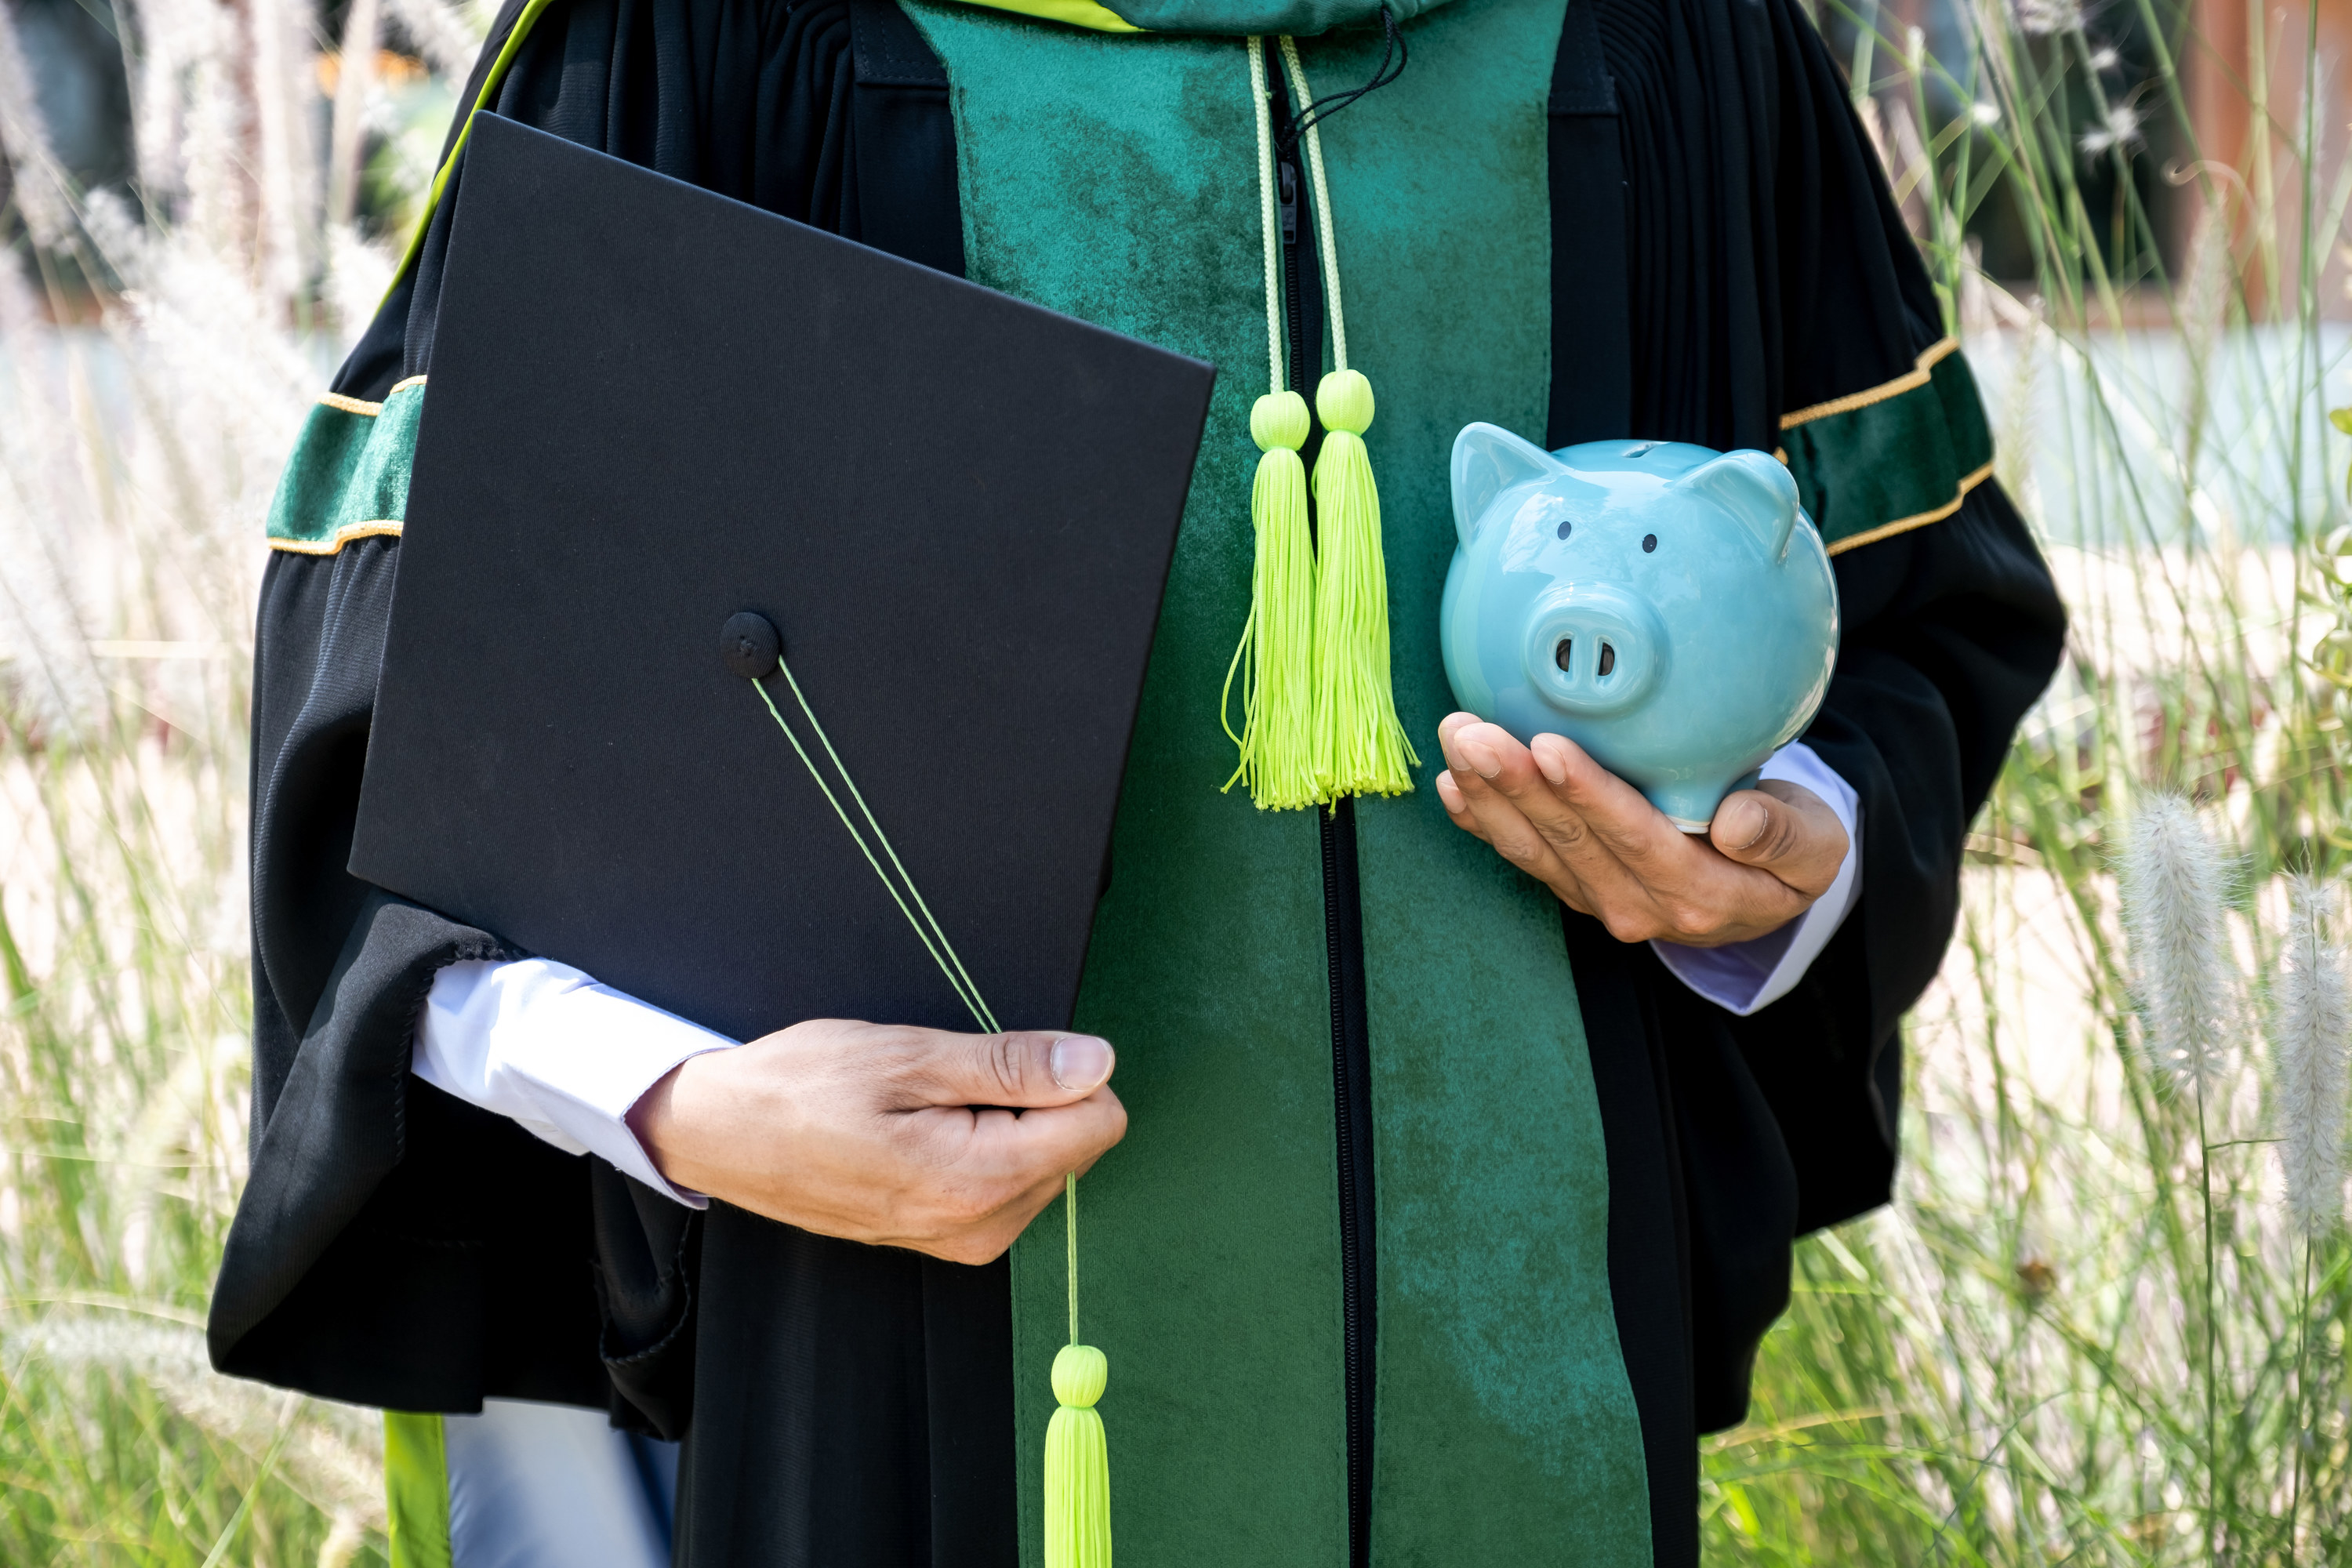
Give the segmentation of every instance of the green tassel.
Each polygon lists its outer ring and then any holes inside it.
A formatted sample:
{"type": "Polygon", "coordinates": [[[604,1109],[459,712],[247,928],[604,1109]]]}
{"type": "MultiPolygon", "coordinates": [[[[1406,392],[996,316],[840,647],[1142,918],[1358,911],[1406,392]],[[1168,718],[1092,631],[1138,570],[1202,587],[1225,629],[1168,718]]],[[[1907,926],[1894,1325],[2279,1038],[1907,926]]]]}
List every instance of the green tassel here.
{"type": "Polygon", "coordinates": [[[1317,803],[1313,674],[1314,557],[1308,531],[1306,474],[1298,451],[1311,428],[1306,402],[1296,393],[1285,391],[1260,396],[1252,411],[1252,435],[1263,453],[1251,498],[1255,546],[1251,609],[1229,670],[1220,710],[1228,711],[1234,672],[1244,674],[1244,729],[1239,736],[1224,724],[1240,752],[1239,765],[1223,788],[1244,779],[1259,809],[1300,808],[1317,803]]]}
{"type": "Polygon", "coordinates": [[[1103,1424],[1094,1406],[1107,1387],[1108,1362],[1102,1351],[1078,1342],[1076,1176],[1073,1172],[1065,1176],[1064,1210],[1066,1250],[1070,1341],[1055,1356],[1050,1378],[1059,1405],[1049,1424],[1045,1450],[1044,1502],[1044,1568],[1110,1568],[1112,1560],[1107,1443],[1103,1424]]]}
{"type": "Polygon", "coordinates": [[[1373,420],[1375,401],[1368,380],[1359,372],[1341,368],[1324,376],[1317,394],[1317,409],[1327,430],[1313,476],[1318,529],[1315,630],[1317,771],[1320,797],[1409,793],[1414,786],[1408,768],[1420,763],[1396,715],[1391,689],[1389,610],[1378,494],[1362,434],[1373,420]]]}
{"type": "Polygon", "coordinates": [[[1095,1405],[1107,1384],[1107,1358],[1093,1346],[1072,1343],[1058,1352],[1051,1374],[1059,1406],[1052,1417],[1045,1445],[1045,1568],[1110,1568],[1112,1558],[1106,1434],[1095,1405]]]}

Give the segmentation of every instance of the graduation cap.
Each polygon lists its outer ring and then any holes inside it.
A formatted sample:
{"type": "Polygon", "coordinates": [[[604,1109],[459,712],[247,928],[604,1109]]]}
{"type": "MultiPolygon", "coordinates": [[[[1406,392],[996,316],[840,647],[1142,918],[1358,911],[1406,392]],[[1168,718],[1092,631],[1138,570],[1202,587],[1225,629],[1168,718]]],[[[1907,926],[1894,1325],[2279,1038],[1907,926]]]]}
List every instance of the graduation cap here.
{"type": "MultiPolygon", "coordinates": [[[[350,867],[353,874],[739,1039],[821,1016],[962,1028],[1065,1026],[1074,1008],[1148,653],[1211,391],[1212,368],[485,114],[476,116],[450,247],[350,867]]],[[[1066,1400],[1048,1442],[1049,1481],[1084,1534],[1101,1491],[1100,1352],[1072,1344],[1055,1366],[1066,1400]]]]}
{"type": "Polygon", "coordinates": [[[1062,1027],[1072,1015],[1150,638],[1210,393],[1210,367],[485,114],[476,118],[451,244],[350,869],[356,875],[739,1039],[824,1016],[969,1029],[979,1009],[1012,1027],[1062,1027]]]}

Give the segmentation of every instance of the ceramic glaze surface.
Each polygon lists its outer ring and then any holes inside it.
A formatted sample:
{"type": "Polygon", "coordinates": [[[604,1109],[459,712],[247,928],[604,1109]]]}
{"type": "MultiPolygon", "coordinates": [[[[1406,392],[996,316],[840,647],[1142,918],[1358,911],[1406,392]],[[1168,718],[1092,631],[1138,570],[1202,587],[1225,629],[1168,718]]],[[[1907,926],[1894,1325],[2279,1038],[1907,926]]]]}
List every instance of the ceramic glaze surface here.
{"type": "Polygon", "coordinates": [[[1595,442],[1549,453],[1494,426],[1471,424],[1457,437],[1451,468],[1458,541],[1442,602],[1441,636],[1446,671],[1458,702],[1526,742],[1547,731],[1570,737],[1687,831],[1703,831],[1725,795],[1752,784],[1759,764],[1804,729],[1824,697],[1840,638],[1836,587],[1827,555],[1785,468],[1768,454],[1657,442],[1595,442]]]}

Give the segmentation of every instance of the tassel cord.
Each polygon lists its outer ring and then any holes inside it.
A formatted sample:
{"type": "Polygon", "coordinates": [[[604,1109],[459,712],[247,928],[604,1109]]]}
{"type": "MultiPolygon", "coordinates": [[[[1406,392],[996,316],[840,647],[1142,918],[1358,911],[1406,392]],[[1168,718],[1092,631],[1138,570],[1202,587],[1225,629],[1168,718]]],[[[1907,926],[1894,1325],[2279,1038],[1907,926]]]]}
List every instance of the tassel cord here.
{"type": "MultiPolygon", "coordinates": [[[[1395,712],[1391,662],[1391,637],[1379,498],[1363,435],[1372,421],[1375,405],[1370,382],[1348,364],[1343,297],[1319,120],[1393,79],[1385,54],[1381,69],[1365,88],[1336,96],[1323,113],[1304,116],[1293,132],[1307,142],[1336,368],[1321,379],[1315,402],[1326,431],[1312,485],[1319,524],[1314,620],[1315,792],[1320,801],[1358,794],[1397,795],[1413,789],[1410,770],[1421,763],[1395,712]]],[[[1301,103],[1314,102],[1295,40],[1285,36],[1280,44],[1286,73],[1301,103]]],[[[1385,7],[1384,21],[1396,46],[1403,42],[1385,7]]]]}
{"type": "Polygon", "coordinates": [[[1264,61],[1263,37],[1245,38],[1253,87],[1267,322],[1270,394],[1285,392],[1282,309],[1276,203],[1274,178],[1274,156],[1268,82],[1264,61]]]}
{"type": "Polygon", "coordinates": [[[930,924],[964,988],[970,993],[986,1033],[1000,1033],[1002,1028],[958,956],[942,925],[931,912],[845,765],[789,668],[780,658],[778,666],[824,751],[925,920],[930,924]]]}
{"type": "MultiPolygon", "coordinates": [[[[1078,1309],[1076,1172],[1064,1173],[1070,1342],[1056,1355],[1051,1378],[1059,1405],[1048,1427],[1044,1458],[1046,1510],[1045,1552],[1047,1568],[1112,1568],[1107,1442],[1099,1414],[1093,1407],[1107,1384],[1107,1360],[1099,1350],[1077,1343],[1078,1309]]],[[[787,664],[779,657],[778,669],[842,785],[838,793],[761,679],[750,682],[843,826],[957,994],[986,1033],[1002,1032],[939,921],[918,889],[787,664]],[[841,798],[845,792],[866,824],[862,831],[841,798]],[[886,858],[898,879],[883,868],[886,858]]]]}
{"type": "Polygon", "coordinates": [[[1077,1342],[1076,1177],[1066,1173],[1065,1207],[1069,1252],[1070,1342],[1056,1354],[1050,1377],[1058,1405],[1048,1425],[1044,1453],[1044,1568],[1111,1568],[1112,1553],[1107,1435],[1096,1405],[1107,1386],[1108,1362],[1100,1351],[1077,1342]]]}
{"type": "Polygon", "coordinates": [[[985,1033],[999,1033],[999,1027],[935,917],[931,913],[835,752],[786,664],[780,658],[778,666],[846,788],[904,885],[904,893],[887,871],[816,763],[761,680],[751,683],[846,830],[959,997],[985,1033]]]}
{"type": "Polygon", "coordinates": [[[1305,400],[1286,387],[1283,278],[1277,236],[1269,85],[1262,37],[1246,40],[1254,101],[1267,324],[1269,391],[1251,411],[1251,435],[1263,454],[1253,483],[1251,505],[1254,542],[1251,605],[1220,692],[1220,726],[1237,749],[1237,765],[1222,788],[1244,782],[1259,809],[1299,808],[1316,804],[1313,685],[1315,568],[1305,468],[1298,454],[1313,426],[1305,400]],[[1242,725],[1236,734],[1232,714],[1235,678],[1242,683],[1242,725]]]}
{"type": "MultiPolygon", "coordinates": [[[[1349,368],[1343,304],[1337,259],[1337,249],[1319,125],[1323,113],[1311,113],[1294,125],[1291,134],[1295,139],[1303,129],[1313,188],[1317,232],[1326,284],[1327,307],[1331,322],[1335,370],[1345,371],[1349,368]]],[[[1309,102],[1309,89],[1294,37],[1285,36],[1280,40],[1281,54],[1294,90],[1302,105],[1309,102]]],[[[1377,73],[1373,82],[1351,95],[1339,95],[1349,101],[1384,84],[1377,73]]],[[[1393,42],[1402,42],[1386,5],[1381,9],[1393,42]]],[[[1335,100],[1333,109],[1345,106],[1335,100]]]]}

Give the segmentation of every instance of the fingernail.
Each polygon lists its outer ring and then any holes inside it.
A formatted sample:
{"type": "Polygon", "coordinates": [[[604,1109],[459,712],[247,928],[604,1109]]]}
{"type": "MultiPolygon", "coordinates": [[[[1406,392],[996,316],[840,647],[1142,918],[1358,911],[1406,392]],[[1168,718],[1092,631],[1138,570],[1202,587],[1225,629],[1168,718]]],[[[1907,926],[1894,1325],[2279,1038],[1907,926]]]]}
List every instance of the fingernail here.
{"type": "Polygon", "coordinates": [[[1049,1053],[1049,1071],[1056,1085],[1068,1091],[1089,1091],[1100,1086],[1109,1074],[1113,1054],[1108,1042],[1098,1037],[1085,1036],[1068,1036],[1056,1040],[1049,1053]]]}
{"type": "Polygon", "coordinates": [[[1480,742],[1463,740],[1456,742],[1465,759],[1481,776],[1492,780],[1500,771],[1500,759],[1491,748],[1480,742]]]}
{"type": "Polygon", "coordinates": [[[1731,847],[1743,850],[1753,846],[1762,836],[1768,825],[1768,818],[1764,809],[1752,800],[1740,800],[1729,806],[1730,818],[1725,827],[1725,838],[1731,847]]]}
{"type": "Polygon", "coordinates": [[[1557,746],[1539,743],[1531,750],[1538,769],[1549,782],[1554,784],[1564,784],[1567,771],[1565,757],[1557,746]]]}

